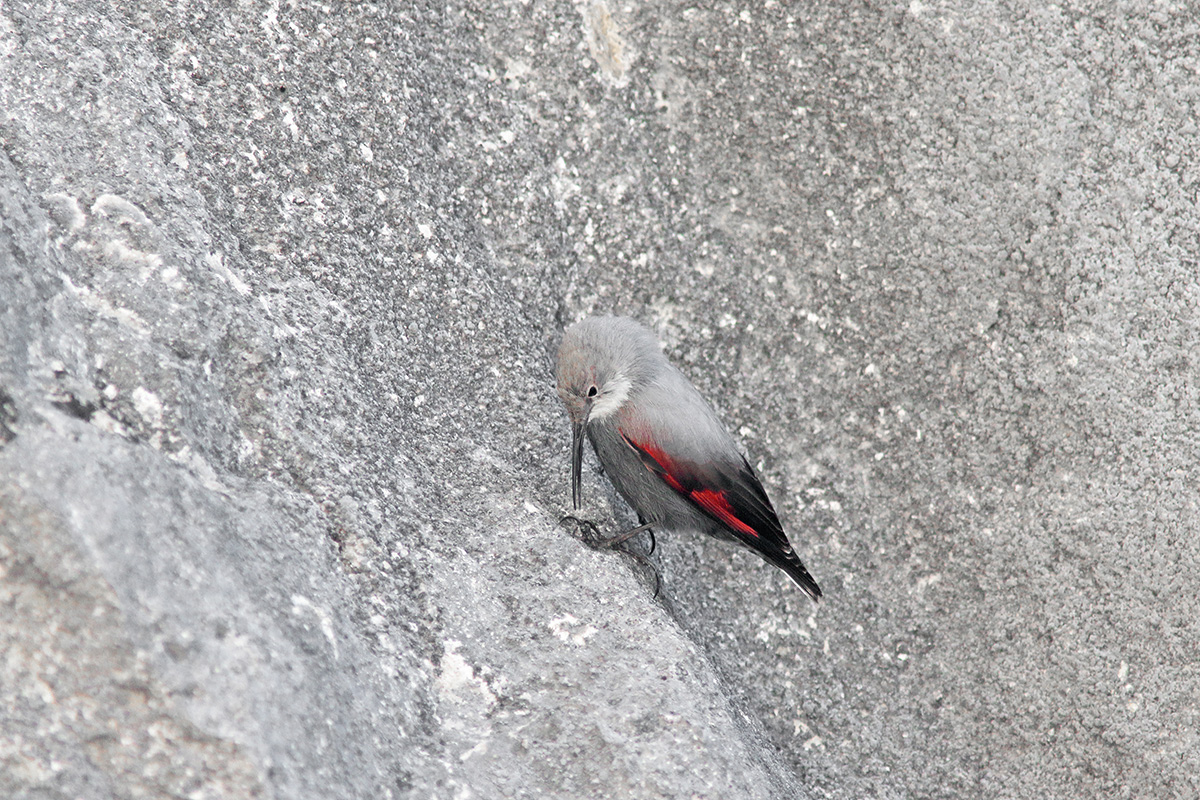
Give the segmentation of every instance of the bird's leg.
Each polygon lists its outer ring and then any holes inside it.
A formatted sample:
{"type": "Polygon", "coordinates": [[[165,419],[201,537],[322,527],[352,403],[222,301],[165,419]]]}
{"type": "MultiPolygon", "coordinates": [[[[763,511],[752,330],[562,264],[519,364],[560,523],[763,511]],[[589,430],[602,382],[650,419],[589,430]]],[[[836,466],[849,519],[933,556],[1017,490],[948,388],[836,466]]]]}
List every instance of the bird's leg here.
{"type": "Polygon", "coordinates": [[[598,541],[595,546],[597,547],[612,548],[627,541],[639,533],[653,527],[656,524],[652,522],[642,524],[629,530],[612,537],[598,541]]]}
{"type": "Polygon", "coordinates": [[[559,521],[560,526],[574,525],[588,544],[596,549],[605,548],[612,548],[624,543],[639,533],[645,531],[650,532],[651,542],[649,554],[653,554],[655,547],[655,541],[652,529],[654,523],[643,523],[632,529],[608,538],[601,538],[598,526],[591,521],[570,515],[564,515],[559,521]]]}

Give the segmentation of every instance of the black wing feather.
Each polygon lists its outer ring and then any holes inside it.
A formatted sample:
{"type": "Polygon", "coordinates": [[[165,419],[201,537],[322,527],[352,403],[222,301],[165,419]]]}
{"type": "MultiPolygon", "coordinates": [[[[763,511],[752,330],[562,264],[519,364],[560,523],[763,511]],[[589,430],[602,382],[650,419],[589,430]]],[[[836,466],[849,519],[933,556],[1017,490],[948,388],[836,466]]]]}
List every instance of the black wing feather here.
{"type": "Polygon", "coordinates": [[[636,451],[645,466],[696,509],[720,525],[741,542],[784,571],[815,600],[821,596],[821,591],[792,548],[761,483],[748,461],[742,456],[740,464],[718,463],[701,465],[694,462],[671,459],[656,449],[644,447],[622,434],[622,438],[636,451]],[[723,510],[697,500],[718,497],[735,521],[751,531],[744,531],[724,517],[723,510]]]}

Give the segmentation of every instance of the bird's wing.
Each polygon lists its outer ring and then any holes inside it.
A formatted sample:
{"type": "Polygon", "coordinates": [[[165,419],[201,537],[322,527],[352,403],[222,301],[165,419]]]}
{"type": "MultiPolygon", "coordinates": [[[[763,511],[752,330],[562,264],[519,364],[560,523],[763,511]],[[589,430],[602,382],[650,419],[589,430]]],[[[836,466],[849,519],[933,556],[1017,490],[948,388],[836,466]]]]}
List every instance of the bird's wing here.
{"type": "Polygon", "coordinates": [[[793,549],[759,479],[716,414],[681,373],[671,368],[644,390],[636,403],[629,403],[615,419],[620,437],[636,454],[643,466],[683,499],[765,560],[784,570],[813,600],[821,597],[821,591],[793,549]]]}
{"type": "Polygon", "coordinates": [[[728,458],[718,458],[704,462],[670,455],[655,442],[644,436],[636,438],[622,431],[623,440],[636,451],[645,467],[662,479],[669,487],[746,544],[763,551],[779,550],[781,554],[792,550],[774,511],[758,479],[745,459],[739,455],[736,461],[728,458]]]}
{"type": "Polygon", "coordinates": [[[669,455],[643,435],[642,442],[623,432],[621,437],[637,453],[645,467],[659,477],[669,487],[766,560],[785,571],[814,601],[822,596],[821,590],[790,544],[757,476],[744,457],[718,459],[703,462],[669,455]]]}

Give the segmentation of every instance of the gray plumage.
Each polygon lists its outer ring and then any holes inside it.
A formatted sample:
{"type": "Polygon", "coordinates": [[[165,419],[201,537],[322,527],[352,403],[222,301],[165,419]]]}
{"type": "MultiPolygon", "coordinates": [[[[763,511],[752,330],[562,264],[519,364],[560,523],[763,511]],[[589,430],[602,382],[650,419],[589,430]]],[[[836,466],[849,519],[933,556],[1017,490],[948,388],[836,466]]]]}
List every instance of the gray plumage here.
{"type": "Polygon", "coordinates": [[[690,529],[742,544],[787,573],[815,601],[822,593],[791,547],[763,487],[735,441],[697,390],[665,357],[653,332],[631,319],[611,316],[588,318],[567,328],[558,353],[557,386],[572,421],[572,492],[574,508],[579,509],[583,434],[587,436],[613,485],[646,523],[665,530],[690,529]]]}

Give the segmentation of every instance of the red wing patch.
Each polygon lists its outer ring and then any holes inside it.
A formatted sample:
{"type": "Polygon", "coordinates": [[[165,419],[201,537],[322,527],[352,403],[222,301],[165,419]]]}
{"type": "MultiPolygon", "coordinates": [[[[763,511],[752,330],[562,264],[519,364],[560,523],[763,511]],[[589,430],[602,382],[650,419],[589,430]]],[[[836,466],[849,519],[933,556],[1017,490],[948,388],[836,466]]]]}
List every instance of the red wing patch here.
{"type": "Polygon", "coordinates": [[[622,433],[625,441],[647,459],[654,462],[654,467],[647,465],[673,489],[686,497],[707,514],[735,532],[755,538],[759,537],[758,531],[738,518],[724,491],[699,486],[697,477],[682,469],[661,450],[655,447],[640,445],[622,433]]]}
{"type": "Polygon", "coordinates": [[[651,446],[641,447],[622,434],[625,441],[651,459],[658,465],[659,470],[655,470],[673,490],[685,494],[689,493],[680,482],[672,473],[673,464],[663,451],[651,446]]]}
{"type": "Polygon", "coordinates": [[[694,502],[708,513],[732,529],[742,534],[757,538],[758,534],[754,529],[736,517],[733,509],[723,492],[706,489],[697,489],[689,492],[689,496],[694,502]]]}
{"type": "Polygon", "coordinates": [[[745,458],[735,461],[697,463],[690,461],[677,461],[653,443],[640,444],[621,431],[622,438],[638,455],[643,465],[698,510],[736,536],[740,542],[785,572],[815,601],[822,596],[822,592],[789,543],[776,514],[758,478],[745,458]]]}

